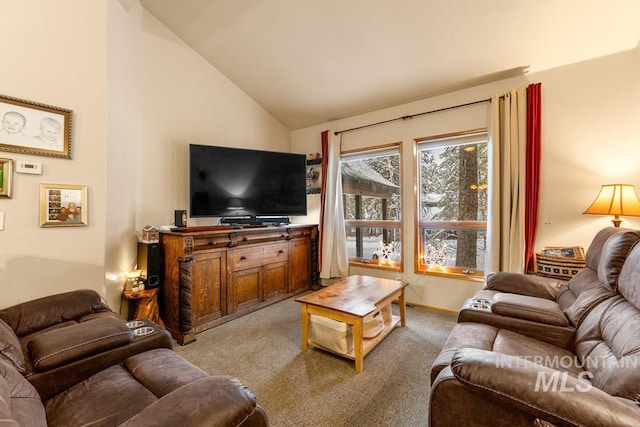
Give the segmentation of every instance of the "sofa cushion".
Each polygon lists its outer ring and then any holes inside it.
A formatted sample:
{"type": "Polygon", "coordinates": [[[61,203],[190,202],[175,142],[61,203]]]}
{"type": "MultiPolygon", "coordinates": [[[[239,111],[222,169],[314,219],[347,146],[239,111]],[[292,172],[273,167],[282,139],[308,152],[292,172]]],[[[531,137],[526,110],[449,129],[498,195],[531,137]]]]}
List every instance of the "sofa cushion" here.
{"type": "Polygon", "coordinates": [[[154,394],[133,378],[129,371],[120,365],[114,365],[103,370],[45,402],[47,420],[50,427],[61,426],[79,426],[90,425],[113,426],[119,425],[139,412],[157,400],[154,394]]]}
{"type": "Polygon", "coordinates": [[[602,286],[597,286],[592,288],[584,290],[576,296],[572,304],[564,309],[565,314],[572,324],[577,328],[592,309],[601,302],[615,295],[608,287],[602,286]]]}
{"type": "Polygon", "coordinates": [[[619,288],[619,293],[625,297],[625,299],[636,307],[640,309],[640,245],[636,245],[632,250],[623,266],[618,280],[619,288]]]}
{"type": "Polygon", "coordinates": [[[129,357],[123,362],[123,366],[130,372],[134,378],[152,392],[159,398],[186,384],[208,376],[206,372],[191,363],[173,351],[168,349],[155,349],[129,357]]]}
{"type": "MultiPolygon", "coordinates": [[[[102,425],[119,425],[162,397],[185,385],[210,375],[170,349],[154,349],[128,358],[122,363],[103,370],[55,397],[48,400],[45,404],[50,426],[84,425],[101,419],[102,425]],[[109,395],[109,400],[103,397],[109,395]],[[85,409],[91,407],[91,412],[85,409]]],[[[209,393],[216,392],[210,388],[209,393]]]]}
{"type": "Polygon", "coordinates": [[[16,369],[22,373],[26,371],[24,356],[23,355],[21,343],[11,327],[1,320],[0,321],[0,356],[14,365],[16,369]]]}
{"type": "Polygon", "coordinates": [[[458,323],[453,328],[440,353],[432,365],[431,376],[432,383],[443,368],[449,366],[454,355],[459,350],[465,348],[493,351],[506,355],[517,356],[541,365],[561,370],[566,372],[573,376],[578,376],[583,370],[573,352],[539,340],[514,332],[479,323],[458,323]]]}
{"type": "Polygon", "coordinates": [[[602,255],[605,243],[612,236],[622,232],[633,231],[634,230],[623,228],[607,227],[602,229],[595,235],[586,252],[585,259],[586,267],[591,269],[597,271],[602,255]]]}
{"type": "Polygon", "coordinates": [[[29,341],[29,352],[34,370],[42,372],[69,363],[130,343],[132,339],[132,333],[124,321],[111,317],[102,317],[89,321],[75,324],[67,327],[54,329],[38,335],[29,341]]]}
{"type": "Polygon", "coordinates": [[[621,294],[608,299],[599,304],[589,313],[576,332],[576,352],[584,370],[590,372],[593,385],[612,395],[637,401],[640,395],[640,337],[638,333],[640,329],[640,310],[625,299],[621,294]]]}
{"type": "MultiPolygon", "coordinates": [[[[638,407],[627,400],[615,398],[592,386],[584,375],[577,378],[563,376],[561,372],[531,362],[493,352],[465,349],[457,352],[452,361],[451,371],[462,384],[476,390],[477,396],[502,403],[504,407],[515,409],[539,419],[523,423],[509,423],[500,425],[520,425],[543,426],[567,425],[576,426],[638,426],[638,407]],[[553,378],[562,378],[554,382],[553,378]]],[[[502,420],[505,414],[496,411],[494,418],[502,420]]],[[[453,412],[459,408],[450,408],[453,412]]]]}
{"type": "Polygon", "coordinates": [[[610,291],[609,287],[605,287],[599,279],[597,273],[597,271],[590,268],[585,268],[574,276],[556,296],[556,301],[565,312],[566,313],[567,308],[574,304],[579,295],[586,290],[597,287],[605,288],[610,291]]]}
{"type": "Polygon", "coordinates": [[[640,238],[640,232],[632,230],[622,232],[617,233],[608,238],[602,249],[602,255],[597,267],[598,276],[601,281],[613,291],[617,292],[619,274],[630,252],[638,242],[640,238]]]}
{"type": "Polygon", "coordinates": [[[2,425],[14,425],[34,427],[47,426],[47,422],[45,414],[44,407],[38,394],[34,388],[22,374],[16,370],[13,364],[0,358],[0,420],[2,425]]]}

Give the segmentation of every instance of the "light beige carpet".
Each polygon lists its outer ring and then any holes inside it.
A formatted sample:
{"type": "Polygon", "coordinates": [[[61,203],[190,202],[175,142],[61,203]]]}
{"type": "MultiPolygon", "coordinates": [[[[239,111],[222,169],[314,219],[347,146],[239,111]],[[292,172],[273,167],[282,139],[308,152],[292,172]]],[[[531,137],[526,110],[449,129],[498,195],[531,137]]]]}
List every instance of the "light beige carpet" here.
{"type": "Polygon", "coordinates": [[[300,306],[291,298],[199,334],[196,342],[183,347],[176,345],[177,352],[211,374],[226,374],[238,377],[255,393],[259,404],[265,408],[272,427],[325,426],[425,426],[427,422],[430,368],[454,323],[457,316],[418,307],[407,307],[407,326],[394,329],[364,360],[364,373],[355,374],[354,362],[311,347],[307,353],[301,353],[300,332],[300,306]]]}

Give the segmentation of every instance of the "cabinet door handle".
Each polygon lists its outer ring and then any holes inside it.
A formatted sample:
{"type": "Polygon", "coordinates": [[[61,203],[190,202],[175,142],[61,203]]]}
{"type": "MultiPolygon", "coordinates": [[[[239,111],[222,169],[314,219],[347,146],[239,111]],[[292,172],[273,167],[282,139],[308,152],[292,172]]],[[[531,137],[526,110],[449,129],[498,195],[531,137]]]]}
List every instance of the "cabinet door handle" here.
{"type": "Polygon", "coordinates": [[[247,237],[243,237],[242,241],[245,242],[249,241],[248,240],[248,238],[247,237]]]}
{"type": "Polygon", "coordinates": [[[277,253],[282,254],[285,252],[283,250],[278,250],[280,251],[277,253]]]}
{"type": "Polygon", "coordinates": [[[242,256],[241,255],[240,260],[246,260],[247,259],[246,256],[242,256]]]}

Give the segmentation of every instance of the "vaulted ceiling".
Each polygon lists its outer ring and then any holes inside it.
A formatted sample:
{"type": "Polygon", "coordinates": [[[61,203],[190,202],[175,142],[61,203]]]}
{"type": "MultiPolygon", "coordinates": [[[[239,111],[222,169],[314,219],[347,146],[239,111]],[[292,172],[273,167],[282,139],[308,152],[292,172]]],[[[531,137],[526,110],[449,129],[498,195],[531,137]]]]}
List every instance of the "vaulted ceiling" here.
{"type": "Polygon", "coordinates": [[[143,6],[229,79],[290,129],[298,129],[526,72],[536,72],[635,48],[640,40],[640,0],[630,0],[361,0],[140,0],[143,6]]]}

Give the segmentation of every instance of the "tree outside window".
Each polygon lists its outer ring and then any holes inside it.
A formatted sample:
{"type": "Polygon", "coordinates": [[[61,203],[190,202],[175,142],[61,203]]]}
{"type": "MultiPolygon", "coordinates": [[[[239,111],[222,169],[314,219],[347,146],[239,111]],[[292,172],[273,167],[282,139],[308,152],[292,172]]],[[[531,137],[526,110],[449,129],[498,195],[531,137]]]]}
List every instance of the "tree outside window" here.
{"type": "Polygon", "coordinates": [[[347,249],[350,261],[352,263],[383,268],[401,269],[402,263],[401,228],[401,198],[400,159],[399,146],[380,148],[342,155],[341,161],[343,196],[347,241],[347,249]]]}
{"type": "Polygon", "coordinates": [[[444,274],[471,276],[482,276],[485,262],[487,219],[488,163],[488,146],[486,133],[484,133],[418,141],[417,153],[419,190],[418,199],[419,218],[417,231],[419,252],[416,267],[417,271],[444,274]]]}

